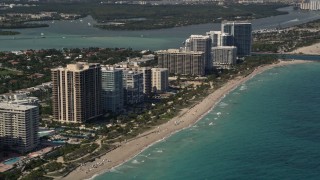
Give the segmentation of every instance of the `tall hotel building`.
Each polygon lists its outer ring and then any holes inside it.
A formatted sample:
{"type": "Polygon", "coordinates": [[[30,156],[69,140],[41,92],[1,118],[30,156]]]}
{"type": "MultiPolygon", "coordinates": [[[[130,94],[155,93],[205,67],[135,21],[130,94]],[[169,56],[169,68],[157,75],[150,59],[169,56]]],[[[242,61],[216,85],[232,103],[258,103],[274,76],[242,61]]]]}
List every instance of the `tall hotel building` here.
{"type": "Polygon", "coordinates": [[[122,111],[124,103],[123,93],[123,70],[121,69],[117,69],[111,66],[110,67],[106,66],[103,66],[101,71],[102,79],[101,83],[102,85],[101,97],[102,101],[102,106],[103,112],[105,112],[109,111],[117,113],[121,111],[122,111]]]}
{"type": "Polygon", "coordinates": [[[233,36],[233,41],[232,45],[237,47],[237,55],[240,56],[247,56],[251,55],[252,39],[252,27],[251,23],[245,22],[231,22],[223,21],[221,25],[221,29],[222,33],[227,33],[233,36]]]}
{"type": "Polygon", "coordinates": [[[140,103],[144,101],[144,96],[143,89],[144,91],[143,78],[143,74],[141,73],[132,71],[124,70],[123,73],[123,80],[124,94],[125,104],[128,105],[140,103]]]}
{"type": "Polygon", "coordinates": [[[152,68],[152,88],[153,92],[158,93],[163,93],[167,92],[169,86],[169,82],[168,78],[169,76],[168,69],[166,68],[152,68]]]}
{"type": "Polygon", "coordinates": [[[150,97],[152,88],[151,79],[151,75],[152,75],[151,71],[151,67],[144,67],[134,66],[127,64],[119,64],[114,67],[117,67],[119,69],[123,69],[125,71],[131,71],[135,73],[142,73],[143,77],[143,89],[144,97],[150,97]]]}
{"type": "Polygon", "coordinates": [[[51,70],[53,87],[52,86],[53,100],[53,114],[54,120],[70,123],[81,123],[97,117],[101,115],[101,69],[100,64],[92,63],[79,62],[75,64],[68,64],[66,68],[57,68],[51,70]]]}
{"type": "Polygon", "coordinates": [[[38,145],[39,141],[38,133],[39,119],[39,110],[38,106],[28,105],[15,104],[5,103],[0,103],[0,146],[2,147],[6,146],[13,150],[16,150],[22,153],[30,151],[34,149],[38,145]]]}
{"type": "Polygon", "coordinates": [[[211,52],[211,39],[209,36],[197,35],[191,35],[185,42],[185,50],[188,51],[193,51],[197,52],[199,51],[204,52],[205,64],[205,69],[206,71],[210,71],[212,69],[211,52]]]}
{"type": "Polygon", "coordinates": [[[300,4],[300,8],[304,10],[319,10],[320,8],[320,0],[302,0],[300,4]]]}
{"type": "Polygon", "coordinates": [[[225,46],[231,46],[233,43],[233,37],[227,33],[223,33],[220,31],[211,31],[206,33],[211,39],[212,43],[212,47],[225,46]]]}
{"type": "Polygon", "coordinates": [[[204,52],[182,51],[178,49],[171,49],[167,50],[157,51],[158,59],[158,66],[161,68],[167,68],[169,72],[169,73],[185,75],[196,75],[201,76],[205,75],[205,56],[204,52]]]}
{"type": "Polygon", "coordinates": [[[233,46],[221,46],[219,47],[214,47],[212,48],[212,52],[213,66],[217,69],[230,69],[232,65],[236,64],[237,47],[233,46]]]}
{"type": "Polygon", "coordinates": [[[149,96],[151,93],[152,88],[151,85],[152,87],[151,80],[151,68],[149,67],[139,67],[137,68],[133,68],[134,71],[139,72],[143,74],[143,84],[144,88],[143,89],[143,93],[147,96],[149,96]]]}

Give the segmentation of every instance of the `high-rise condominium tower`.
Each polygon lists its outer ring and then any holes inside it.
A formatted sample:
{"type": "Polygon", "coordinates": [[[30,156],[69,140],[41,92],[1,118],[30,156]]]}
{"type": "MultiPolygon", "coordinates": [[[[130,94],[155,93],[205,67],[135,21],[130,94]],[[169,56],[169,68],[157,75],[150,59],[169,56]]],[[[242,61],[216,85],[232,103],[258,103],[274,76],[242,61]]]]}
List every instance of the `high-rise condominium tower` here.
{"type": "Polygon", "coordinates": [[[245,22],[231,22],[224,21],[221,25],[221,30],[223,33],[227,33],[233,36],[233,43],[232,45],[237,47],[237,55],[241,57],[242,56],[247,56],[251,55],[252,37],[252,27],[251,23],[245,22]]]}
{"type": "Polygon", "coordinates": [[[144,101],[144,96],[143,89],[144,91],[143,78],[143,73],[136,72],[128,70],[124,70],[123,73],[123,80],[124,94],[125,104],[128,105],[136,104],[140,103],[144,101]]]}
{"type": "Polygon", "coordinates": [[[163,93],[167,92],[169,86],[169,82],[168,78],[169,76],[168,69],[166,68],[152,68],[152,91],[156,93],[163,93]]]}
{"type": "Polygon", "coordinates": [[[227,33],[223,33],[220,31],[211,31],[206,33],[211,39],[212,43],[212,47],[227,46],[231,46],[233,42],[233,37],[227,33]]]}
{"type": "Polygon", "coordinates": [[[205,65],[205,69],[206,71],[210,71],[212,69],[211,50],[211,39],[209,36],[197,35],[191,35],[185,42],[185,50],[187,51],[202,52],[204,53],[205,65]]]}
{"type": "Polygon", "coordinates": [[[97,117],[101,115],[101,69],[100,64],[93,63],[91,64],[83,62],[79,62],[75,64],[70,64],[65,68],[57,68],[51,70],[52,74],[53,90],[53,114],[54,120],[71,123],[81,123],[86,121],[97,117]]]}
{"type": "Polygon", "coordinates": [[[167,50],[157,51],[158,57],[158,66],[161,68],[167,68],[169,72],[169,73],[185,75],[196,75],[201,76],[205,75],[205,60],[204,56],[205,56],[204,52],[185,51],[181,51],[178,49],[171,49],[167,50]]]}
{"type": "Polygon", "coordinates": [[[110,111],[115,112],[119,112],[123,109],[124,101],[123,94],[124,96],[123,87],[123,70],[112,67],[103,66],[102,69],[102,92],[101,96],[102,100],[102,107],[104,112],[110,111]]]}
{"type": "Polygon", "coordinates": [[[39,141],[38,135],[39,117],[39,110],[38,106],[28,105],[15,104],[5,103],[0,103],[0,146],[3,147],[7,146],[11,149],[22,153],[30,151],[34,149],[38,145],[39,141]]]}
{"type": "Polygon", "coordinates": [[[237,48],[234,46],[222,46],[218,47],[213,47],[212,50],[212,54],[213,64],[216,69],[229,69],[234,65],[236,64],[236,60],[237,48]]]}

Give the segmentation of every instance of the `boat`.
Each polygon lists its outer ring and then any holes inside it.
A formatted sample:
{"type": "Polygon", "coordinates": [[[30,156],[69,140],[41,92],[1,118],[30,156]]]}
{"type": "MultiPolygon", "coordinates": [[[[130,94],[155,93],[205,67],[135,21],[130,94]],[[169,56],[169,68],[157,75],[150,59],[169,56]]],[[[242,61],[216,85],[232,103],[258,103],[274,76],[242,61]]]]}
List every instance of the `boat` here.
{"type": "Polygon", "coordinates": [[[88,23],[88,26],[91,26],[91,23],[88,23]]]}

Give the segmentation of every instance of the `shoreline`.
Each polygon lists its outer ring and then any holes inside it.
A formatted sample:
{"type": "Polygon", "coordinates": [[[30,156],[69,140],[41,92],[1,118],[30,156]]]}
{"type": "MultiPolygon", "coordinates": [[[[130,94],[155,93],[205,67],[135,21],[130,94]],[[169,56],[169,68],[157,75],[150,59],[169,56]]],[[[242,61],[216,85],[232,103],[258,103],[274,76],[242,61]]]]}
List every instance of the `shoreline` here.
{"type": "Polygon", "coordinates": [[[320,42],[313,44],[308,46],[302,47],[299,48],[288,53],[290,54],[294,54],[309,55],[319,55],[320,53],[320,42]]]}
{"type": "Polygon", "coordinates": [[[169,137],[174,134],[195,124],[211,111],[226,95],[242,84],[259,74],[265,71],[276,67],[280,67],[292,64],[297,64],[310,62],[311,61],[295,60],[293,61],[281,61],[277,63],[268,65],[259,66],[250,74],[244,77],[237,77],[229,81],[221,87],[193,106],[187,109],[182,110],[178,115],[170,120],[166,123],[160,125],[156,128],[151,129],[132,139],[126,142],[122,142],[120,147],[104,155],[92,162],[89,162],[84,165],[77,168],[61,179],[92,179],[117,167],[130,160],[151,146],[169,137]]]}

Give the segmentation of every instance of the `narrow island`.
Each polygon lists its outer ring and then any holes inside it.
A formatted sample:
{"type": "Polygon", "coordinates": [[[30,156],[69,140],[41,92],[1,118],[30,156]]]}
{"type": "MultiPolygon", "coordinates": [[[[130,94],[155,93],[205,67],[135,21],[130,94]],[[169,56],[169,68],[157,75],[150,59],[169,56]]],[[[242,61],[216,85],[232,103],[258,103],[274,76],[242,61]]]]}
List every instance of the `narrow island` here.
{"type": "Polygon", "coordinates": [[[49,23],[35,23],[34,21],[72,20],[78,19],[90,15],[98,22],[92,25],[98,28],[109,30],[144,30],[168,28],[178,27],[190,25],[221,22],[223,20],[249,20],[278,15],[285,14],[289,12],[279,11],[277,9],[288,6],[284,4],[273,4],[267,5],[251,4],[247,5],[233,4],[218,5],[214,3],[196,4],[184,4],[184,3],[172,5],[144,4],[145,5],[133,4],[119,4],[95,2],[57,3],[57,2],[37,3],[33,6],[3,9],[0,14],[0,28],[8,28],[12,29],[19,28],[32,28],[49,26],[49,23]]]}
{"type": "Polygon", "coordinates": [[[10,35],[16,35],[20,34],[20,32],[14,31],[1,31],[0,29],[0,35],[5,35],[3,36],[8,35],[12,36],[10,35]]]}

